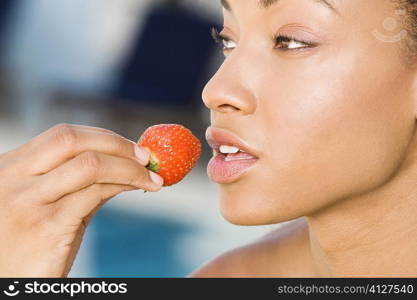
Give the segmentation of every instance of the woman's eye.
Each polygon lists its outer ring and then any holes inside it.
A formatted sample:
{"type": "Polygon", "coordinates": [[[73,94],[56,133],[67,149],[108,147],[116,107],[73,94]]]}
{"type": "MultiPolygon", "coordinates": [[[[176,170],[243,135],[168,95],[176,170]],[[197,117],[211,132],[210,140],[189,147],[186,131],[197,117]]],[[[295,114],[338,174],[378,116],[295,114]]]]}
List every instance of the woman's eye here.
{"type": "Polygon", "coordinates": [[[220,45],[223,51],[231,50],[235,48],[237,46],[236,42],[235,42],[229,38],[225,37],[214,28],[212,28],[212,36],[215,41],[216,42],[220,45]]]}
{"type": "MultiPolygon", "coordinates": [[[[293,50],[293,51],[306,49],[307,48],[312,48],[317,46],[315,43],[304,41],[288,36],[283,35],[279,35],[273,38],[274,48],[283,51],[288,51],[293,50]]],[[[212,36],[215,41],[220,45],[223,51],[227,51],[232,50],[237,47],[237,43],[231,39],[218,32],[214,27],[212,30],[212,36]]]]}
{"type": "Polygon", "coordinates": [[[222,37],[222,42],[223,50],[229,50],[233,49],[237,46],[235,42],[229,39],[223,38],[222,37]]]}
{"type": "Polygon", "coordinates": [[[304,42],[305,41],[300,41],[294,38],[280,35],[274,38],[275,44],[275,48],[282,50],[295,50],[299,49],[310,48],[314,46],[312,43],[304,42]]]}

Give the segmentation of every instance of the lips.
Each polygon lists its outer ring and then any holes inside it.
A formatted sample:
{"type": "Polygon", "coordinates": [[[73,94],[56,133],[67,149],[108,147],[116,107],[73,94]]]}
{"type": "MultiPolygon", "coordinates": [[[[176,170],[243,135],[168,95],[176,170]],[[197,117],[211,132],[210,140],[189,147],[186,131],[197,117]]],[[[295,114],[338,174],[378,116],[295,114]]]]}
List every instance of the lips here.
{"type": "Polygon", "coordinates": [[[215,150],[218,154],[220,151],[219,149],[221,145],[232,146],[238,148],[243,152],[250,155],[254,158],[258,158],[256,150],[251,147],[245,142],[236,135],[227,130],[214,127],[209,127],[206,132],[206,138],[207,142],[213,150],[215,150]]]}
{"type": "Polygon", "coordinates": [[[226,130],[212,127],[209,127],[206,132],[206,139],[208,143],[214,151],[214,155],[207,166],[207,173],[210,179],[218,183],[223,184],[231,183],[237,180],[245,173],[250,170],[252,166],[258,162],[257,151],[250,147],[236,135],[226,130]],[[236,153],[230,153],[226,154],[220,153],[219,149],[221,145],[232,146],[240,149],[240,151],[236,153]]]}

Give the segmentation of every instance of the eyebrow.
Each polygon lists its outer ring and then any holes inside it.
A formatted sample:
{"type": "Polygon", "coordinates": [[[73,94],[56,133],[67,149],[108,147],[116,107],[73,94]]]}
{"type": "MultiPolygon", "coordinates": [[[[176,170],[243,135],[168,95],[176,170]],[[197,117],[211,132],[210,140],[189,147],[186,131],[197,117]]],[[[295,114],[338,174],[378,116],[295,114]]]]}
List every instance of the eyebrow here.
{"type": "MultiPolygon", "coordinates": [[[[266,9],[274,5],[280,1],[281,0],[258,0],[259,4],[261,8],[266,9]]],[[[322,4],[326,7],[330,9],[332,11],[338,14],[338,12],[332,4],[327,0],[311,0],[313,1],[322,4]]],[[[226,0],[221,0],[221,4],[226,10],[231,11],[232,11],[232,9],[230,3],[226,0]]]]}

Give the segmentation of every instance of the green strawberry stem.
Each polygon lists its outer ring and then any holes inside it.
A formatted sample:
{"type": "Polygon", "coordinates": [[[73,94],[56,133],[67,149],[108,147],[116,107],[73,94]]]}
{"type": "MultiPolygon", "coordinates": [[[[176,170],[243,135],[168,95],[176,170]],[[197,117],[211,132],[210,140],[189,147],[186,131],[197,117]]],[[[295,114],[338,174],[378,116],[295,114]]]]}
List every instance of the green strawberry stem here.
{"type": "MultiPolygon", "coordinates": [[[[146,166],[147,169],[153,172],[158,173],[160,168],[159,167],[158,163],[153,159],[152,155],[151,154],[148,164],[146,166]]],[[[145,193],[148,191],[144,190],[144,194],[145,193]]]]}
{"type": "Polygon", "coordinates": [[[152,171],[156,173],[160,172],[159,171],[159,166],[157,162],[152,160],[153,159],[150,159],[148,164],[146,166],[147,169],[152,171]]]}

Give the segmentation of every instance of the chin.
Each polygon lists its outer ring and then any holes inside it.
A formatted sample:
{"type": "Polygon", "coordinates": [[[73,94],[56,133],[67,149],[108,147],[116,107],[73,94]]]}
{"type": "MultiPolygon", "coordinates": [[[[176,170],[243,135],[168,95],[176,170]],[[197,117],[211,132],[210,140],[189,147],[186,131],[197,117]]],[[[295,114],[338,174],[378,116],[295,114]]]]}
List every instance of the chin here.
{"type": "Polygon", "coordinates": [[[299,208],[304,206],[300,203],[297,205],[298,201],[284,192],[280,194],[275,188],[275,195],[268,195],[267,191],[264,191],[259,188],[253,189],[254,184],[245,184],[244,181],[228,184],[220,185],[220,211],[224,219],[235,225],[247,226],[264,225],[274,224],[292,220],[303,216],[308,212],[299,208]]]}

